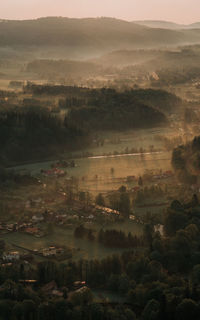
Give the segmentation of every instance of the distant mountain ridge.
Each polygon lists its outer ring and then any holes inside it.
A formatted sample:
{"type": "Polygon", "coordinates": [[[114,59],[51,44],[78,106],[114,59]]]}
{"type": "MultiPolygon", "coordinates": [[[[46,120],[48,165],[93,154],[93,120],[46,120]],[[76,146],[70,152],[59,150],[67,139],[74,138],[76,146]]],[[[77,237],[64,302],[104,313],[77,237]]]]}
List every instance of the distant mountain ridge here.
{"type": "Polygon", "coordinates": [[[137,49],[158,48],[170,46],[176,46],[194,44],[200,44],[200,29],[198,29],[198,23],[194,24],[195,29],[182,29],[152,28],[135,23],[113,18],[88,18],[80,19],[56,17],[49,17],[32,20],[0,20],[0,48],[32,48],[29,52],[36,48],[42,48],[44,57],[48,52],[45,47],[52,48],[64,48],[69,59],[73,59],[79,53],[92,56],[90,57],[98,56],[104,53],[116,50],[130,50],[137,49]]]}
{"type": "Polygon", "coordinates": [[[174,30],[189,29],[200,29],[200,22],[198,22],[186,25],[187,24],[180,24],[169,21],[159,20],[140,20],[138,21],[133,21],[133,23],[143,26],[149,27],[152,28],[170,29],[174,30]]]}
{"type": "Polygon", "coordinates": [[[31,20],[1,20],[0,37],[0,45],[13,43],[25,45],[32,44],[40,45],[45,44],[58,45],[56,44],[77,45],[88,45],[96,43],[96,45],[107,45],[111,42],[111,45],[117,45],[118,42],[129,43],[131,41],[138,45],[145,41],[148,45],[160,43],[160,44],[164,44],[187,41],[187,35],[180,31],[168,30],[160,30],[159,32],[153,28],[151,29],[137,23],[130,22],[113,18],[88,18],[80,19],[56,17],[48,17],[31,20]]]}

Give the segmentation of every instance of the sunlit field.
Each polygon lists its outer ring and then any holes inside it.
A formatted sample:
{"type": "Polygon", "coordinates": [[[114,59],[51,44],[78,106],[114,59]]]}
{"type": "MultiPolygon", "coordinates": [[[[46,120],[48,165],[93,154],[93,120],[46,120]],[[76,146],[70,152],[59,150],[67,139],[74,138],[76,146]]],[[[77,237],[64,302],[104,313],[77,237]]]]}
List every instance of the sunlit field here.
{"type": "MultiPolygon", "coordinates": [[[[93,193],[104,192],[117,189],[122,183],[126,183],[127,176],[138,176],[143,174],[147,170],[171,170],[171,153],[162,150],[162,144],[154,139],[157,134],[168,134],[168,136],[174,134],[172,130],[161,128],[162,129],[147,130],[143,130],[136,132],[124,134],[120,133],[111,136],[112,138],[118,136],[121,138],[121,142],[114,145],[109,142],[102,147],[86,149],[87,152],[92,152],[94,156],[75,159],[76,167],[74,168],[68,168],[64,169],[68,175],[64,179],[74,176],[79,179],[79,188],[89,191],[93,193]],[[139,153],[137,154],[122,154],[127,147],[130,151],[132,147],[140,149],[141,147],[146,150],[143,154],[139,153]],[[149,153],[149,146],[153,144],[155,148],[160,148],[158,152],[149,153]],[[100,156],[109,152],[112,153],[116,150],[120,155],[100,156]]],[[[40,177],[41,173],[40,174],[41,169],[46,170],[51,168],[52,160],[47,162],[41,162],[19,166],[14,169],[18,172],[29,172],[33,175],[40,177]]],[[[57,178],[51,178],[54,180],[57,178]]]]}

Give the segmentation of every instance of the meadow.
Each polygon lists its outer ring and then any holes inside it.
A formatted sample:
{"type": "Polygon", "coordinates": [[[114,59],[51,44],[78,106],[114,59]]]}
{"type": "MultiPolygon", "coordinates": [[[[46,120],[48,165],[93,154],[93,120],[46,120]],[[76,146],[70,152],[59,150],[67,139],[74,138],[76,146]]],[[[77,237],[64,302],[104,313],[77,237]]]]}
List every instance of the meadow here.
{"type": "MultiPolygon", "coordinates": [[[[152,144],[156,148],[162,149],[163,147],[161,142],[156,140],[156,136],[159,134],[167,135],[168,137],[174,133],[174,129],[160,128],[155,128],[157,129],[132,131],[124,133],[114,133],[101,137],[105,139],[104,145],[99,147],[92,147],[85,150],[85,151],[93,154],[95,156],[80,158],[76,159],[77,153],[72,154],[75,158],[76,167],[63,169],[66,171],[67,175],[63,180],[73,177],[79,179],[79,187],[81,190],[88,191],[94,194],[101,192],[105,192],[118,189],[121,184],[126,184],[126,180],[127,176],[138,176],[143,174],[147,170],[171,170],[171,153],[165,151],[149,153],[149,148],[152,144]],[[142,148],[146,150],[146,153],[140,154],[121,154],[127,147],[130,151],[133,148],[142,148]],[[101,156],[110,152],[111,154],[117,151],[120,155],[112,156],[101,156]],[[120,142],[115,144],[111,141],[116,141],[118,137],[120,142]]],[[[35,176],[41,177],[41,169],[46,170],[50,169],[53,161],[47,161],[43,162],[40,162],[18,166],[14,168],[17,172],[27,172],[35,176]]],[[[55,180],[57,178],[51,178],[55,180]]],[[[65,156],[67,159],[67,154],[65,156]]]]}
{"type": "MultiPolygon", "coordinates": [[[[11,248],[16,250],[15,245],[23,247],[31,250],[38,249],[51,246],[51,245],[66,246],[73,250],[73,260],[86,259],[101,259],[106,257],[111,254],[120,253],[124,251],[124,249],[107,248],[98,243],[98,241],[94,241],[92,242],[86,239],[75,238],[73,234],[74,229],[60,227],[56,226],[53,234],[41,238],[37,238],[33,236],[19,232],[2,235],[2,237],[11,248]]],[[[134,235],[141,235],[143,230],[141,225],[130,221],[129,223],[128,221],[121,224],[115,224],[114,227],[115,229],[122,230],[128,233],[130,231],[134,235]]],[[[113,226],[104,226],[96,225],[91,227],[98,231],[102,226],[105,229],[113,228],[113,226]]],[[[39,256],[35,256],[37,260],[39,256]]]]}

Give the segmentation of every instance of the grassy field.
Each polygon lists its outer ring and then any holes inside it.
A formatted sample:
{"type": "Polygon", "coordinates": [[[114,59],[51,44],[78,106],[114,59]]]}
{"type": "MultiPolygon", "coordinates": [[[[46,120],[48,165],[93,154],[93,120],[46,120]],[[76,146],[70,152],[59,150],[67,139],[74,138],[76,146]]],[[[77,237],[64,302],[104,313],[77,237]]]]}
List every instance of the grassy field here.
{"type": "MultiPolygon", "coordinates": [[[[99,192],[105,192],[114,190],[118,189],[121,184],[126,184],[126,176],[138,176],[143,174],[147,170],[157,170],[161,169],[166,170],[171,170],[171,165],[170,161],[171,157],[171,153],[166,152],[158,154],[137,155],[107,158],[91,158],[89,159],[85,158],[76,160],[77,167],[73,168],[66,168],[67,178],[72,176],[79,179],[79,187],[81,190],[88,191],[95,194],[99,192]],[[115,172],[111,173],[111,168],[113,168],[115,172]]],[[[52,161],[50,162],[46,162],[33,164],[17,167],[17,170],[23,172],[31,172],[31,174],[40,176],[40,170],[43,169],[45,170],[50,169],[52,161]]],[[[54,180],[57,178],[51,178],[54,180]]]]}
{"type": "MultiPolygon", "coordinates": [[[[106,248],[101,245],[96,241],[92,242],[86,239],[79,239],[74,237],[72,229],[68,229],[59,227],[54,227],[54,233],[50,236],[39,238],[26,234],[20,233],[11,233],[0,236],[6,241],[6,243],[10,246],[16,249],[13,245],[17,245],[31,250],[46,247],[53,245],[66,246],[72,249],[74,253],[73,260],[79,260],[80,258],[89,259],[100,259],[112,254],[117,253],[123,252],[123,249],[118,249],[106,248]]],[[[131,231],[133,235],[134,234],[138,235],[142,233],[142,226],[138,224],[131,222],[127,222],[123,224],[115,224],[113,228],[120,230],[126,230],[127,232],[131,231]]],[[[96,230],[101,229],[99,225],[96,230]]],[[[111,227],[108,226],[104,229],[111,227]]]]}
{"type": "MultiPolygon", "coordinates": [[[[143,174],[145,171],[150,169],[157,170],[161,169],[166,170],[171,170],[171,152],[164,152],[162,153],[142,154],[128,155],[99,158],[82,158],[76,159],[76,168],[67,168],[66,171],[69,177],[73,176],[79,179],[79,185],[80,189],[89,191],[93,193],[104,192],[118,189],[122,182],[116,180],[120,178],[124,179],[128,176],[137,176],[143,174]],[[115,171],[111,174],[111,167],[115,171]]],[[[103,136],[107,141],[104,146],[87,149],[88,152],[92,152],[96,155],[101,155],[105,153],[112,152],[115,150],[120,153],[124,151],[128,147],[130,149],[134,147],[139,149],[141,147],[148,150],[150,145],[154,145],[155,148],[162,148],[162,144],[157,142],[155,138],[156,135],[161,134],[169,136],[173,134],[172,129],[159,128],[155,128],[157,129],[132,131],[124,133],[117,133],[103,136]],[[119,137],[121,142],[117,144],[112,144],[110,139],[115,139],[119,137]]],[[[41,168],[45,170],[51,168],[52,161],[45,162],[42,162],[15,167],[16,171],[29,172],[34,175],[40,175],[41,168]]]]}

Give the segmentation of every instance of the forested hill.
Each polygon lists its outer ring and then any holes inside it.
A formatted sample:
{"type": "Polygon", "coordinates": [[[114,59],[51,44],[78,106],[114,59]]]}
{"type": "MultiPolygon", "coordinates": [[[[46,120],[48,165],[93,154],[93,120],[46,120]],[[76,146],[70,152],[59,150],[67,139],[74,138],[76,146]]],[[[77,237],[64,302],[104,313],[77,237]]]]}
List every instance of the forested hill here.
{"type": "Polygon", "coordinates": [[[163,125],[167,123],[167,119],[163,112],[156,107],[161,103],[161,98],[164,93],[158,91],[157,96],[154,94],[154,90],[150,91],[146,90],[140,92],[140,90],[133,90],[122,92],[118,92],[113,89],[93,89],[73,87],[61,86],[28,85],[24,88],[25,92],[31,93],[36,96],[47,95],[59,95],[63,97],[60,100],[60,107],[69,110],[68,115],[70,122],[74,123],[89,130],[123,130],[141,128],[146,128],[163,125]]]}
{"type": "Polygon", "coordinates": [[[109,104],[117,105],[119,106],[122,101],[121,109],[124,109],[123,103],[127,106],[131,104],[138,103],[157,110],[161,112],[168,113],[176,110],[180,107],[183,102],[180,98],[175,95],[164,90],[154,89],[134,89],[127,91],[122,92],[118,92],[113,89],[108,89],[104,88],[100,89],[92,89],[84,87],[57,85],[52,86],[50,85],[36,85],[29,83],[24,88],[25,93],[28,93],[37,96],[44,95],[61,96],[66,99],[62,101],[62,106],[65,108],[72,108],[89,106],[98,104],[102,108],[106,107],[109,113],[109,104]]]}
{"type": "Polygon", "coordinates": [[[44,59],[40,60],[35,60],[27,64],[27,71],[30,72],[38,74],[41,78],[47,78],[50,76],[55,77],[59,75],[67,74],[68,77],[83,77],[100,74],[103,73],[104,69],[99,65],[89,61],[84,61],[64,60],[52,60],[44,59]]]}
{"type": "Polygon", "coordinates": [[[66,119],[62,120],[54,116],[49,112],[38,107],[33,108],[32,108],[0,112],[0,146],[1,150],[0,159],[0,164],[11,165],[20,162],[35,160],[47,159],[53,155],[57,154],[58,155],[64,151],[66,152],[76,150],[87,145],[89,138],[88,132],[87,132],[71,123],[66,119]]]}
{"type": "Polygon", "coordinates": [[[192,141],[187,143],[188,144],[178,146],[178,147],[173,150],[172,159],[172,164],[177,175],[181,182],[182,181],[190,184],[199,182],[200,170],[200,136],[196,136],[192,141]]]}
{"type": "Polygon", "coordinates": [[[29,83],[24,88],[24,92],[32,96],[32,100],[37,101],[37,105],[18,106],[13,106],[13,108],[5,109],[0,112],[0,145],[1,149],[0,162],[9,164],[32,160],[47,159],[53,155],[80,149],[90,144],[92,138],[97,131],[110,130],[115,130],[119,131],[132,129],[149,128],[168,124],[167,116],[161,111],[179,102],[178,98],[164,91],[156,90],[134,90],[118,92],[113,89],[92,89],[79,87],[61,86],[37,85],[29,83]],[[40,99],[46,98],[51,99],[53,96],[57,98],[58,104],[56,112],[49,110],[40,104],[40,99]],[[60,117],[61,114],[66,116],[60,117]]]}
{"type": "Polygon", "coordinates": [[[90,92],[87,102],[77,108],[72,107],[69,116],[71,120],[76,123],[82,124],[89,128],[101,130],[123,130],[141,128],[147,128],[166,124],[167,120],[163,113],[138,98],[134,91],[120,93],[113,90],[104,89],[102,90],[94,90],[90,92]]]}
{"type": "Polygon", "coordinates": [[[33,20],[15,21],[1,20],[0,25],[0,46],[64,46],[80,48],[89,47],[93,49],[110,49],[146,47],[181,44],[186,43],[195,43],[200,42],[200,30],[170,30],[149,28],[125,21],[111,18],[101,18],[75,19],[56,17],[50,17],[33,20]]]}

